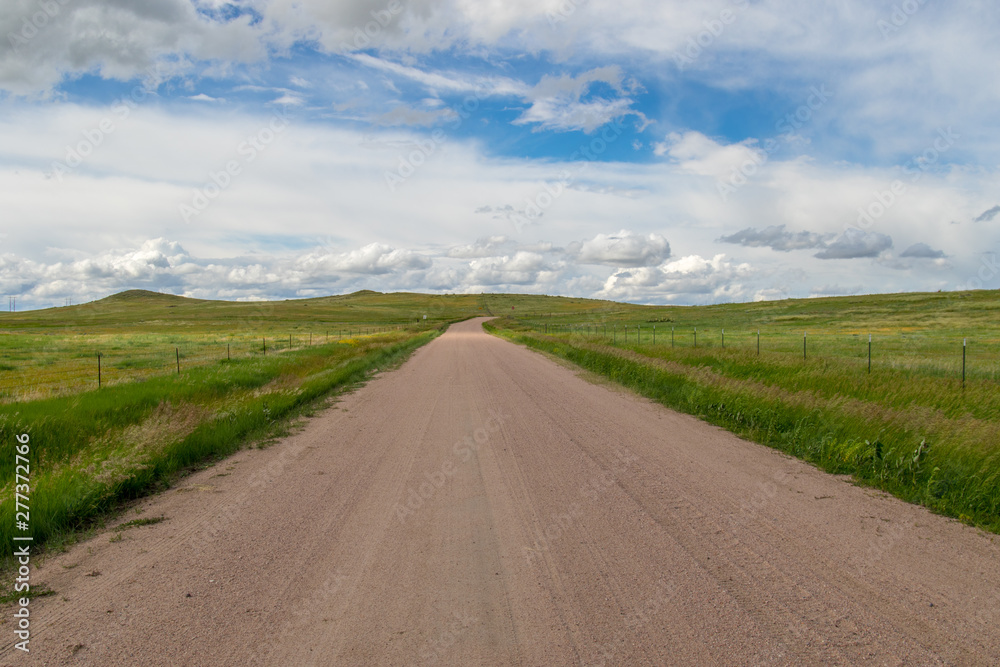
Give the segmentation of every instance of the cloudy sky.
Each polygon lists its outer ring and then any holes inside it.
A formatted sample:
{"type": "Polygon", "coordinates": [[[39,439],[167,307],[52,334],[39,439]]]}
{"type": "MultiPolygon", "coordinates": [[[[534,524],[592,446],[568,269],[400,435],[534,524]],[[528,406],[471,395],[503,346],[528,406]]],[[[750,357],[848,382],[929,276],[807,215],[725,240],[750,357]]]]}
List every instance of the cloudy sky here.
{"type": "Polygon", "coordinates": [[[242,0],[2,0],[0,12],[0,293],[17,296],[19,309],[78,303],[133,287],[198,297],[234,299],[310,297],[365,289],[437,292],[533,292],[656,303],[692,304],[895,291],[1000,288],[996,253],[1000,244],[1000,5],[989,0],[825,0],[242,0]]]}

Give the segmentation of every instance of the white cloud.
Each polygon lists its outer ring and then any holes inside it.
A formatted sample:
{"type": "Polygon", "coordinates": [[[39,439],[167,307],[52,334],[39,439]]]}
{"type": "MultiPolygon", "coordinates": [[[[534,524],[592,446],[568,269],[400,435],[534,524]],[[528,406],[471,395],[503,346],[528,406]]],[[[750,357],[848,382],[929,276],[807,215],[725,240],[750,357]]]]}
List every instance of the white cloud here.
{"type": "Polygon", "coordinates": [[[279,105],[302,106],[306,101],[300,96],[287,93],[272,101],[270,104],[279,105]]]}
{"type": "Polygon", "coordinates": [[[308,266],[314,270],[318,267],[334,272],[339,271],[350,273],[379,275],[401,270],[414,269],[425,269],[431,267],[431,260],[412,251],[403,249],[396,249],[382,243],[371,243],[359,249],[333,255],[311,255],[298,262],[303,266],[308,266]]]}
{"type": "Polygon", "coordinates": [[[0,34],[5,36],[0,53],[0,88],[20,93],[30,93],[45,89],[61,81],[66,73],[96,72],[105,77],[123,80],[132,79],[163,59],[184,67],[190,67],[189,59],[248,63],[262,60],[267,54],[260,27],[251,26],[251,17],[245,16],[222,24],[199,15],[193,3],[182,0],[147,0],[138,4],[95,0],[79,0],[41,4],[31,0],[7,0],[0,9],[0,34]]]}
{"type": "MultiPolygon", "coordinates": [[[[3,288],[26,305],[56,305],[66,297],[98,296],[129,287],[161,288],[202,297],[235,298],[284,297],[314,291],[337,293],[361,288],[459,291],[512,289],[657,302],[698,303],[773,294],[807,296],[813,286],[842,284],[842,263],[816,261],[807,253],[777,254],[764,245],[718,245],[716,239],[743,230],[771,230],[775,245],[796,244],[800,229],[828,238],[857,223],[858,211],[902,175],[897,170],[774,159],[770,172],[750,181],[728,202],[720,201],[713,177],[690,173],[677,164],[593,163],[584,172],[573,162],[489,157],[476,142],[451,137],[394,193],[386,188],[382,175],[413,149],[421,135],[402,130],[353,131],[297,117],[188,225],[180,219],[177,206],[236,157],[239,144],[268,125],[272,112],[210,116],[191,104],[179,115],[150,100],[120,120],[110,109],[62,103],[40,107],[7,101],[0,123],[0,141],[6,166],[0,169],[0,205],[5,221],[3,288]],[[106,117],[116,125],[79,167],[59,181],[44,174],[106,117]],[[576,178],[528,225],[515,225],[511,220],[564,172],[576,178]],[[134,256],[147,240],[163,237],[179,244],[192,259],[174,259],[183,253],[156,247],[172,268],[161,267],[157,256],[134,256]],[[708,263],[705,276],[668,262],[667,237],[672,254],[708,263]],[[302,248],[301,239],[327,238],[323,248],[302,248]],[[740,254],[712,264],[722,249],[740,254]],[[89,273],[66,268],[86,260],[89,273]],[[630,234],[608,234],[627,225],[630,234]]],[[[870,291],[957,288],[977,275],[980,250],[1000,248],[1000,228],[970,221],[994,203],[1000,177],[986,169],[923,173],[868,230],[897,240],[901,249],[931,238],[949,260],[930,274],[921,258],[910,269],[859,261],[851,266],[870,291]]]]}
{"type": "Polygon", "coordinates": [[[670,245],[662,235],[654,233],[644,236],[633,235],[631,231],[623,230],[614,235],[598,234],[592,239],[570,246],[570,250],[575,253],[576,261],[585,264],[600,264],[619,267],[642,267],[657,264],[670,257],[670,245]]]}
{"type": "Polygon", "coordinates": [[[606,66],[585,72],[575,77],[567,75],[555,76],[545,75],[538,84],[524,96],[532,104],[518,119],[514,120],[514,124],[537,124],[537,130],[546,129],[561,131],[581,130],[590,133],[613,120],[629,114],[635,114],[645,121],[645,117],[640,113],[630,110],[633,100],[625,95],[634,90],[636,84],[628,81],[619,66],[606,66]],[[581,100],[597,82],[607,84],[618,97],[600,97],[585,101],[581,100]]]}
{"type": "Polygon", "coordinates": [[[496,257],[499,249],[512,245],[512,242],[506,236],[499,235],[481,239],[472,244],[455,246],[447,250],[447,256],[452,258],[473,259],[496,257]]]}
{"type": "Polygon", "coordinates": [[[136,248],[110,250],[72,262],[41,263],[9,255],[0,260],[0,287],[20,293],[28,302],[70,297],[77,303],[131,288],[161,290],[190,296],[227,297],[248,297],[260,292],[269,297],[292,296],[317,288],[324,294],[347,289],[373,276],[405,276],[407,272],[428,270],[433,263],[430,259],[412,251],[374,243],[355,250],[338,253],[308,252],[292,257],[209,259],[192,257],[179,243],[160,238],[146,241],[136,248]]]}
{"type": "Polygon", "coordinates": [[[753,277],[757,271],[747,263],[736,264],[728,260],[725,254],[717,254],[711,260],[697,255],[690,255],[657,267],[644,267],[637,269],[621,269],[608,278],[600,294],[606,298],[634,300],[653,294],[668,301],[673,301],[683,297],[702,303],[723,300],[738,300],[748,297],[748,290],[743,282],[753,277]]]}
{"type": "Polygon", "coordinates": [[[502,286],[527,285],[536,283],[542,271],[547,268],[545,259],[541,254],[532,252],[518,251],[512,256],[495,257],[476,259],[469,262],[470,271],[465,280],[467,284],[477,286],[502,286]]]}
{"type": "Polygon", "coordinates": [[[471,93],[481,97],[511,95],[524,96],[529,89],[521,82],[505,77],[470,76],[459,73],[447,73],[433,72],[411,66],[404,65],[382,58],[377,58],[364,53],[350,55],[354,60],[369,67],[420,83],[432,92],[471,93]]]}
{"type": "Polygon", "coordinates": [[[734,144],[724,145],[696,131],[690,131],[683,133],[670,133],[664,142],[655,144],[654,153],[659,156],[667,156],[686,173],[723,179],[746,163],[756,165],[761,162],[760,151],[753,146],[753,140],[734,144]]]}

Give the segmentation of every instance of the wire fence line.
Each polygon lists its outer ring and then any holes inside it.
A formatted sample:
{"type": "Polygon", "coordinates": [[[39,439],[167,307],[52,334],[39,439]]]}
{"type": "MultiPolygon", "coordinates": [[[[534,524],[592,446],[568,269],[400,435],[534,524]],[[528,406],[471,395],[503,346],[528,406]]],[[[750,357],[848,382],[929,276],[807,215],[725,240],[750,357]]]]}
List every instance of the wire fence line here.
{"type": "Polygon", "coordinates": [[[155,376],[180,372],[184,369],[232,360],[251,359],[329,343],[349,343],[358,339],[401,330],[403,325],[356,325],[287,334],[194,334],[179,336],[141,334],[96,335],[79,342],[72,337],[47,341],[44,336],[23,335],[21,344],[9,344],[0,350],[0,404],[49,397],[104,386],[138,381],[155,376]]]}
{"type": "Polygon", "coordinates": [[[814,330],[790,331],[786,328],[778,330],[764,328],[683,326],[642,323],[523,323],[539,334],[577,336],[617,346],[656,347],[660,352],[671,348],[683,354],[722,354],[764,356],[770,362],[783,361],[852,362],[868,372],[881,369],[903,370],[923,374],[1000,381],[1000,338],[988,336],[967,336],[945,332],[894,331],[883,329],[871,332],[814,330]]]}

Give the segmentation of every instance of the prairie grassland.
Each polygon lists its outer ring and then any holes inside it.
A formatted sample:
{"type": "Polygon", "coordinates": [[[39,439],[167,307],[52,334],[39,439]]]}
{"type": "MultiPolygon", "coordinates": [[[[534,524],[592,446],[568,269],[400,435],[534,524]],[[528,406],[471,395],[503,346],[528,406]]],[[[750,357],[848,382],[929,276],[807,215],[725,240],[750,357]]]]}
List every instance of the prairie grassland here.
{"type": "Polygon", "coordinates": [[[277,302],[235,303],[197,300],[133,290],[88,304],[23,313],[0,313],[0,404],[61,396],[97,388],[100,377],[101,386],[112,386],[172,373],[228,359],[254,358],[350,338],[364,337],[402,330],[423,331],[460,317],[459,313],[475,308],[476,297],[441,297],[439,302],[422,295],[403,296],[366,293],[320,299],[277,302]]]}
{"type": "MultiPolygon", "coordinates": [[[[395,331],[422,331],[472,316],[490,314],[485,295],[384,294],[366,291],[340,296],[270,302],[229,302],[192,299],[135,290],[83,305],[17,313],[0,313],[0,403],[12,403],[62,396],[98,388],[98,357],[100,353],[100,385],[113,386],[177,372],[178,356],[181,370],[231,359],[252,358],[352,338],[365,337],[395,331]]],[[[511,297],[526,312],[583,312],[596,306],[613,307],[611,302],[541,296],[519,295],[511,297]]]]}
{"type": "Polygon", "coordinates": [[[995,292],[912,296],[858,298],[841,320],[823,303],[786,302],[795,319],[774,316],[775,304],[710,307],[703,309],[651,309],[652,317],[639,320],[632,311],[605,318],[505,318],[489,324],[490,329],[517,342],[552,353],[612,379],[662,403],[810,461],[833,473],[852,474],[857,480],[995,532],[1000,532],[1000,300],[995,292]],[[962,342],[969,341],[966,381],[962,382],[962,342]],[[868,372],[867,331],[873,332],[872,367],[868,372]],[[761,326],[761,353],[757,353],[755,323],[761,326]],[[807,348],[803,355],[803,334],[808,327],[807,348]],[[652,325],[658,326],[656,344],[652,339],[652,325]],[[693,338],[698,327],[698,348],[693,338]]]}

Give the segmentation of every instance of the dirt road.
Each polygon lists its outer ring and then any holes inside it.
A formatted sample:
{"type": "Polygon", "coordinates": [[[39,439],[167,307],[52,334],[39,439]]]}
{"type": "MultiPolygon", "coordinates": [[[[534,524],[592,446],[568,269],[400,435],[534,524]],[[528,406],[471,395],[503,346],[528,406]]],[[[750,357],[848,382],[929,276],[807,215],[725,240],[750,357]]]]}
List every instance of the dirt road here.
{"type": "Polygon", "coordinates": [[[4,622],[1,664],[174,665],[329,665],[1000,664],[1000,547],[991,536],[823,473],[788,457],[610,387],[592,384],[563,366],[482,332],[479,320],[456,325],[399,369],[374,380],[276,446],[245,452],[185,480],[181,487],[144,502],[142,517],[167,516],[157,525],[106,533],[43,562],[34,579],[48,583],[57,594],[32,602],[31,656],[13,650],[11,621],[4,622]]]}

